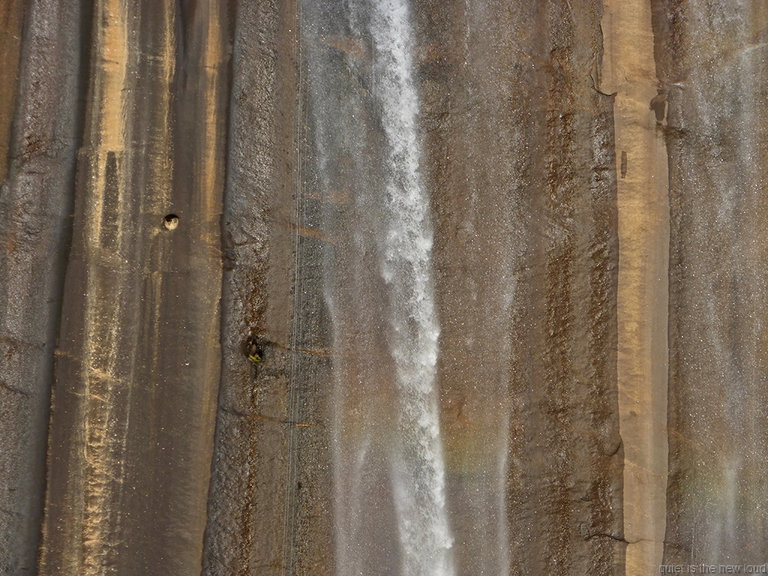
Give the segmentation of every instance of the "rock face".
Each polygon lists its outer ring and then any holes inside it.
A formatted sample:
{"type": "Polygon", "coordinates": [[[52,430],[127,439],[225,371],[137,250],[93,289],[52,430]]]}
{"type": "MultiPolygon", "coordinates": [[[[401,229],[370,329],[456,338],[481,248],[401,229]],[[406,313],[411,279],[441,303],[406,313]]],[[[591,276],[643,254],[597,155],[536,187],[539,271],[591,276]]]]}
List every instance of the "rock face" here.
{"type": "Polygon", "coordinates": [[[46,510],[40,561],[40,574],[155,573],[189,573],[200,569],[220,363],[221,215],[228,94],[228,62],[231,37],[227,7],[217,2],[183,5],[177,12],[171,4],[110,2],[98,3],[93,12],[91,63],[85,126],[75,186],[74,230],[67,265],[58,342],[49,437],[46,510]]]}
{"type": "Polygon", "coordinates": [[[496,2],[287,0],[283,1],[9,0],[0,5],[0,56],[4,62],[0,113],[0,575],[412,575],[648,575],[664,564],[759,564],[766,561],[766,386],[764,189],[767,8],[760,1],[562,0],[496,2]]]}
{"type": "Polygon", "coordinates": [[[621,513],[621,443],[618,435],[616,361],[617,216],[613,140],[613,97],[599,92],[595,76],[600,54],[600,4],[582,3],[520,3],[508,11],[470,3],[445,14],[439,3],[417,12],[425,40],[424,52],[438,51],[422,65],[428,171],[436,217],[435,262],[441,326],[440,384],[446,445],[449,503],[452,507],[457,573],[514,574],[565,573],[611,574],[623,561],[621,513]]]}
{"type": "Polygon", "coordinates": [[[665,563],[695,562],[752,565],[764,563],[768,550],[766,538],[768,514],[764,504],[766,465],[766,434],[764,409],[766,395],[765,298],[765,208],[763,163],[767,155],[763,135],[766,97],[765,43],[768,32],[768,9],[763,3],[738,2],[716,7],[704,1],[683,5],[659,3],[655,12],[660,78],[667,95],[667,131],[670,175],[669,200],[670,204],[669,329],[670,346],[669,445],[670,452],[665,563]]]}
{"type": "Polygon", "coordinates": [[[35,574],[45,488],[45,459],[51,387],[64,290],[64,271],[69,255],[75,182],[75,163],[83,129],[84,66],[89,13],[80,2],[7,2],[2,6],[4,73],[2,93],[2,185],[0,189],[0,349],[0,539],[0,571],[4,574],[35,574]]]}

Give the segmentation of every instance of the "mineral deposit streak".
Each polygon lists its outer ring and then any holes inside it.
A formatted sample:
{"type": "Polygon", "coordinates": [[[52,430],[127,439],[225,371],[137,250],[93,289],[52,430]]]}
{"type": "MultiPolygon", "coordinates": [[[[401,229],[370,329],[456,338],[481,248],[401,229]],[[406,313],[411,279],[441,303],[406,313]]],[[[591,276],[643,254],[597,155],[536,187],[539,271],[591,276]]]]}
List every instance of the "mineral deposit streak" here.
{"type": "Polygon", "coordinates": [[[399,450],[394,459],[394,491],[399,523],[403,575],[447,575],[452,573],[450,552],[451,542],[445,506],[445,484],[437,400],[435,388],[439,329],[436,320],[430,269],[431,265],[432,231],[429,220],[429,200],[419,178],[419,147],[417,137],[418,96],[412,78],[412,42],[407,3],[402,0],[372,3],[371,28],[375,58],[376,97],[380,102],[383,128],[388,145],[386,167],[387,230],[382,251],[381,272],[390,290],[391,306],[391,343],[401,401],[399,428],[399,450]]]}

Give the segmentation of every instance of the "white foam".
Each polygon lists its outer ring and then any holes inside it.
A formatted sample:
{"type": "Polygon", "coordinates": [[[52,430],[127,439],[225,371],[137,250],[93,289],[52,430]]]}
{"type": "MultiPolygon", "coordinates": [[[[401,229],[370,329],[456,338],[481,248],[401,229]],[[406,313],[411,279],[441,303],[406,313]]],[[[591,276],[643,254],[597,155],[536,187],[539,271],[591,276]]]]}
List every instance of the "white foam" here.
{"type": "Polygon", "coordinates": [[[380,0],[370,4],[370,30],[374,47],[376,90],[387,147],[386,215],[388,230],[383,236],[381,274],[391,291],[391,344],[402,408],[400,413],[398,447],[393,464],[394,489],[399,527],[403,576],[448,576],[453,574],[452,541],[446,510],[445,481],[436,386],[439,328],[436,318],[431,270],[432,230],[429,215],[429,199],[419,175],[420,155],[417,127],[419,100],[412,76],[413,62],[413,38],[409,22],[409,10],[406,0],[380,0]]]}

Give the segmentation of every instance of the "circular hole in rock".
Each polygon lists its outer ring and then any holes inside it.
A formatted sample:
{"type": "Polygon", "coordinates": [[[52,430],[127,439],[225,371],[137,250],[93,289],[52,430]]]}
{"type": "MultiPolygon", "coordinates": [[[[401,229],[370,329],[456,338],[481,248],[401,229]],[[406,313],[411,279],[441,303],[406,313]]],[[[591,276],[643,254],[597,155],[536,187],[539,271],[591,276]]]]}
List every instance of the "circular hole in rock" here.
{"type": "Polygon", "coordinates": [[[169,230],[173,230],[178,227],[179,221],[179,217],[174,214],[169,214],[164,217],[163,221],[163,225],[165,229],[169,230]]]}

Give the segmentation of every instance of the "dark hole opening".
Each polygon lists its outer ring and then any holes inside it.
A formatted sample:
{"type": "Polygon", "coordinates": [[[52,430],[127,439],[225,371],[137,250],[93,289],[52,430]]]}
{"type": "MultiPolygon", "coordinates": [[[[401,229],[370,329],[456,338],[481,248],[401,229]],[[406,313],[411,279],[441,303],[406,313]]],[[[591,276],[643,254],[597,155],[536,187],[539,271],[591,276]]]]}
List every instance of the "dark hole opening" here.
{"type": "Polygon", "coordinates": [[[169,214],[164,217],[163,221],[163,225],[166,230],[172,230],[178,227],[179,221],[179,217],[174,214],[169,214]]]}
{"type": "Polygon", "coordinates": [[[253,335],[249,335],[246,339],[243,346],[243,350],[246,356],[255,364],[260,364],[263,360],[265,351],[264,342],[262,339],[253,335]]]}

